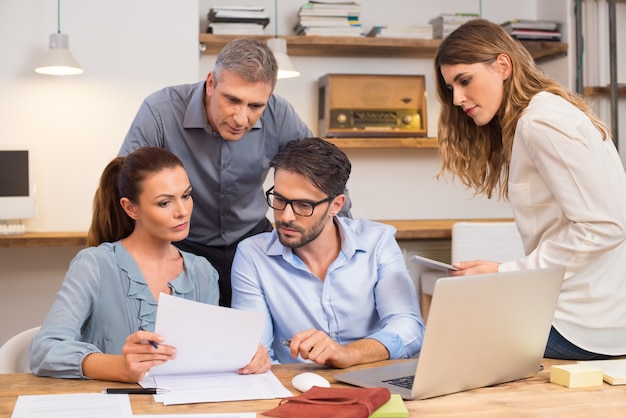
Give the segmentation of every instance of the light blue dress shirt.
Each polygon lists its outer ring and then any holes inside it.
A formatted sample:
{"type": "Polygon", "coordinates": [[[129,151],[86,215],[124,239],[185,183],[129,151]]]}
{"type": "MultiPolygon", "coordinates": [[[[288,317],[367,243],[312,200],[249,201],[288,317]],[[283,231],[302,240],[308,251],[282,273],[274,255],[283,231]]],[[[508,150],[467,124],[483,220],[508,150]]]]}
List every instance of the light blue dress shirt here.
{"type": "Polygon", "coordinates": [[[339,229],[342,245],[341,253],[328,269],[326,277],[322,280],[311,273],[302,260],[279,242],[276,231],[260,234],[246,239],[239,244],[232,267],[233,308],[259,311],[267,315],[261,343],[268,348],[273,361],[283,363],[303,362],[302,358],[292,359],[288,347],[281,345],[281,340],[292,338],[294,334],[312,328],[324,331],[334,340],[343,345],[365,338],[377,339],[388,349],[390,359],[409,358],[420,351],[425,327],[419,309],[415,287],[409,274],[401,251],[395,239],[395,227],[366,220],[335,217],[334,221],[339,229]]]}
{"type": "MultiPolygon", "coordinates": [[[[53,305],[31,345],[30,367],[35,375],[65,378],[83,378],[82,363],[84,358],[92,353],[120,354],[127,337],[142,327],[147,330],[154,331],[157,303],[135,261],[119,241],[81,250],[72,261],[53,305]]],[[[205,258],[181,251],[183,258],[184,268],[180,275],[168,283],[174,296],[215,305],[219,302],[218,273],[205,258]]]]}

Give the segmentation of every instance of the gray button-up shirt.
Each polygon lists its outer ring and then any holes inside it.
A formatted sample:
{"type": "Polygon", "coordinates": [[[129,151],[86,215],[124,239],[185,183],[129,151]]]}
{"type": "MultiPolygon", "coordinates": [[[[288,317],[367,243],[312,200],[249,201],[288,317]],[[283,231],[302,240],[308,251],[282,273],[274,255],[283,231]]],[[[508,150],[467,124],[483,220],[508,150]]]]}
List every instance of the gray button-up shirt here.
{"type": "Polygon", "coordinates": [[[205,81],[193,84],[168,87],[149,95],[142,103],[118,154],[125,155],[142,146],[159,146],[170,150],[181,159],[189,176],[193,189],[194,208],[191,220],[191,228],[188,240],[202,245],[221,246],[232,244],[258,224],[265,216],[268,209],[263,190],[263,184],[269,170],[269,162],[281,146],[290,141],[313,136],[312,132],[285,99],[272,94],[261,117],[250,131],[237,141],[225,141],[209,124],[204,105],[205,81]]]}

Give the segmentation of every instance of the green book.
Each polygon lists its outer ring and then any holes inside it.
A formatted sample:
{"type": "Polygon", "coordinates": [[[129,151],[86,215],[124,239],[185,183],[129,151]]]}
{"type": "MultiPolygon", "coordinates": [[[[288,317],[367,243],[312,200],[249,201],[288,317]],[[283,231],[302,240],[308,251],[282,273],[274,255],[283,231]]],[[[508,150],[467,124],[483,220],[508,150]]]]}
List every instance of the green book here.
{"type": "Polygon", "coordinates": [[[405,405],[403,400],[399,394],[391,394],[390,400],[375,411],[369,418],[409,418],[409,411],[405,405]]]}

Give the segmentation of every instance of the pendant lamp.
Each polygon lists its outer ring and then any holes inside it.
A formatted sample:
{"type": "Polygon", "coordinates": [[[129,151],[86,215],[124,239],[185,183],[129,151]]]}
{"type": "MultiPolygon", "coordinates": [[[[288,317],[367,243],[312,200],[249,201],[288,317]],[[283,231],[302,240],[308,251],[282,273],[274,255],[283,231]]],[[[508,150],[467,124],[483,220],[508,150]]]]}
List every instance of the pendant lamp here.
{"type": "Polygon", "coordinates": [[[300,73],[296,68],[287,54],[287,44],[285,39],[278,38],[278,0],[275,0],[275,37],[268,39],[267,44],[274,54],[279,68],[277,77],[278,79],[298,77],[300,73]]]}
{"type": "Polygon", "coordinates": [[[57,15],[57,33],[50,34],[49,41],[49,49],[40,64],[34,71],[40,74],[53,75],[74,75],[81,74],[83,70],[78,63],[72,54],[69,49],[69,35],[61,33],[60,24],[60,0],[58,0],[57,15]]]}

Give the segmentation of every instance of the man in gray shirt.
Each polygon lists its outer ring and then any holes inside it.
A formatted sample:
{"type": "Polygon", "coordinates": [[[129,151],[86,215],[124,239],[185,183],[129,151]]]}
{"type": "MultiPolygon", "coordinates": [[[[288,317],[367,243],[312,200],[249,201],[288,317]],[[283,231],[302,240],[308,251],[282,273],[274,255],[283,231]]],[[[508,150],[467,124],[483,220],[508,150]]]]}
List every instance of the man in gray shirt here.
{"type": "MultiPolygon", "coordinates": [[[[278,65],[271,50],[263,43],[249,39],[236,39],[227,44],[218,55],[214,69],[207,76],[206,80],[193,84],[167,87],[148,96],[141,105],[118,154],[125,155],[137,148],[145,146],[161,146],[171,151],[181,159],[188,173],[193,189],[194,209],[188,238],[176,244],[179,248],[206,257],[220,274],[220,306],[231,306],[230,270],[237,244],[243,238],[272,229],[272,224],[266,217],[267,205],[262,187],[269,170],[269,162],[281,146],[290,141],[313,136],[311,131],[286,100],[273,94],[277,79],[278,65]]],[[[344,214],[349,214],[349,204],[344,207],[344,214]]]]}

